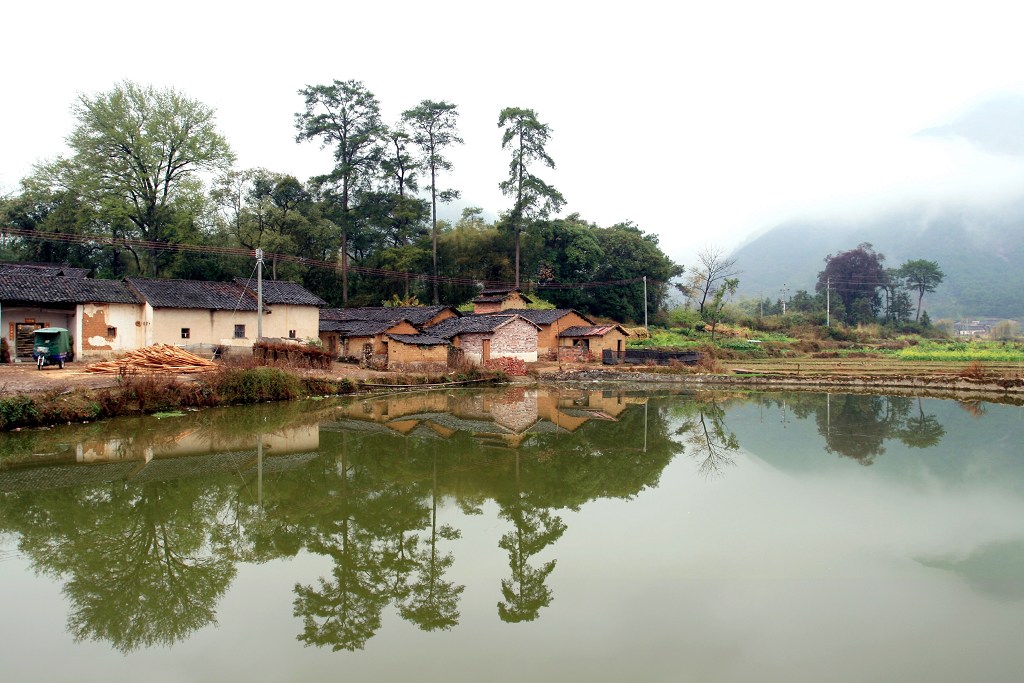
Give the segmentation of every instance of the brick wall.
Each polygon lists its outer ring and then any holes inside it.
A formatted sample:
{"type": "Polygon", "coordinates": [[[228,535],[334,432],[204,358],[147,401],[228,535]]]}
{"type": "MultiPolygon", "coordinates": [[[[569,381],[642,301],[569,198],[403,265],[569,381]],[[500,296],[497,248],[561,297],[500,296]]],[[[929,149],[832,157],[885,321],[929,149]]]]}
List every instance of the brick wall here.
{"type": "Polygon", "coordinates": [[[533,362],[537,361],[538,333],[537,327],[525,319],[517,318],[493,332],[491,346],[491,358],[506,357],[519,358],[528,362],[533,362]]]}

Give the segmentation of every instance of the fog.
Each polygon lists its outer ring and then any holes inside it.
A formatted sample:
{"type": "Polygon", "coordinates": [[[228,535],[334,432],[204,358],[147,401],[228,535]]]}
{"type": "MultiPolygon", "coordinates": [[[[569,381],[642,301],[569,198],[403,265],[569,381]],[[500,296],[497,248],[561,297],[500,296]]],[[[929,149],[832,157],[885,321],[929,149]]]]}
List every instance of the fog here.
{"type": "Polygon", "coordinates": [[[709,6],[705,3],[557,4],[529,0],[509,6],[462,2],[366,4],[330,6],[299,0],[286,6],[254,2],[238,8],[186,0],[167,7],[118,1],[92,5],[63,1],[6,8],[5,71],[7,94],[0,133],[0,192],[13,192],[35,162],[60,155],[74,123],[68,110],[77,94],[102,91],[125,79],[175,88],[217,109],[219,124],[245,168],[259,166],[305,178],[328,171],[331,151],[295,142],[294,115],[302,106],[297,90],[307,85],[357,78],[379,97],[388,123],[424,98],[458,103],[463,146],[449,153],[456,170],[441,184],[462,190],[462,206],[480,206],[492,217],[509,207],[497,186],[507,173],[508,156],[500,149],[497,113],[506,106],[531,107],[554,131],[549,149],[558,169],[539,173],[569,200],[564,210],[604,226],[628,219],[659,236],[664,251],[684,265],[706,244],[728,249],[788,218],[820,212],[854,216],[907,201],[959,197],[985,203],[1007,197],[1024,179],[1019,114],[1024,90],[1024,49],[1002,3],[973,3],[970,10],[913,2],[862,3],[849,10],[817,2],[735,3],[709,6]]]}

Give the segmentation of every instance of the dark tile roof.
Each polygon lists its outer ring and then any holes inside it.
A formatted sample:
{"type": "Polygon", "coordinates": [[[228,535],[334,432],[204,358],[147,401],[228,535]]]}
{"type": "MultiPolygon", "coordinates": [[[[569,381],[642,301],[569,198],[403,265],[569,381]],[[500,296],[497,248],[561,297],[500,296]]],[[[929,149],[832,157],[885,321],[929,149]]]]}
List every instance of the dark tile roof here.
{"type": "Polygon", "coordinates": [[[64,264],[17,262],[0,263],[0,275],[17,274],[25,274],[39,276],[62,276],[72,278],[85,278],[91,270],[90,268],[71,267],[64,264]]]}
{"type": "Polygon", "coordinates": [[[126,280],[153,308],[176,308],[222,310],[256,311],[256,297],[245,288],[233,282],[222,282],[129,278],[126,280]]]}
{"type": "Polygon", "coordinates": [[[501,313],[483,314],[466,316],[459,318],[450,318],[430,327],[424,328],[425,333],[449,339],[460,334],[490,333],[496,330],[519,316],[502,311],[501,313]]]}
{"type": "MultiPolygon", "coordinates": [[[[551,324],[571,313],[575,313],[588,322],[594,323],[589,317],[573,309],[551,309],[545,310],[523,309],[506,309],[500,312],[503,314],[517,314],[538,325],[551,324]]],[[[494,315],[492,314],[473,314],[476,315],[494,315]]]]}
{"type": "Polygon", "coordinates": [[[503,301],[514,293],[518,293],[522,299],[528,303],[532,303],[532,299],[525,294],[520,290],[512,288],[501,288],[497,289],[483,289],[480,293],[473,301],[473,303],[497,303],[503,301]]]}
{"type": "MultiPolygon", "coordinates": [[[[282,304],[295,305],[325,306],[326,302],[300,285],[289,281],[263,280],[262,285],[262,294],[264,303],[268,305],[282,304]]],[[[235,283],[247,288],[255,297],[258,285],[255,279],[235,278],[235,283]]]]}
{"type": "Polygon", "coordinates": [[[91,303],[139,303],[137,296],[122,281],[92,279],[83,277],[41,276],[36,273],[28,274],[23,272],[0,275],[0,301],[10,302],[66,304],[91,303]]]}
{"type": "Polygon", "coordinates": [[[447,339],[426,334],[411,335],[407,334],[388,334],[387,337],[406,344],[426,346],[446,345],[450,344],[447,339]]]}
{"type": "Polygon", "coordinates": [[[337,326],[336,330],[343,337],[365,337],[378,335],[386,332],[393,327],[404,321],[400,320],[384,320],[380,321],[372,320],[345,320],[341,321],[333,321],[337,326]]]}
{"type": "Polygon", "coordinates": [[[432,306],[375,307],[331,308],[322,308],[320,314],[321,320],[385,320],[406,319],[416,327],[424,324],[446,309],[450,309],[458,316],[458,312],[448,306],[442,305],[432,306]]]}
{"type": "Polygon", "coordinates": [[[574,326],[566,329],[559,334],[560,337],[597,337],[602,336],[615,329],[622,329],[617,325],[601,325],[597,326],[574,326]]]}

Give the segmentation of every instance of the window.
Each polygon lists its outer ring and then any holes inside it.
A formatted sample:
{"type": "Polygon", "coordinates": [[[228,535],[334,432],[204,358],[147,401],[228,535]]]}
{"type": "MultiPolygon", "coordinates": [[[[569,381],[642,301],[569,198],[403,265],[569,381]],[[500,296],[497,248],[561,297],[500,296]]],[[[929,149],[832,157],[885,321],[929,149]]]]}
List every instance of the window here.
{"type": "Polygon", "coordinates": [[[296,338],[296,330],[289,330],[289,338],[293,339],[296,338]]]}
{"type": "Polygon", "coordinates": [[[184,339],[189,339],[190,337],[190,328],[181,328],[181,338],[184,339]]]}
{"type": "Polygon", "coordinates": [[[238,339],[242,339],[246,337],[245,328],[245,324],[236,324],[234,327],[234,338],[238,339]]]}
{"type": "Polygon", "coordinates": [[[106,332],[106,338],[109,340],[116,338],[117,328],[112,326],[108,326],[106,332]]]}

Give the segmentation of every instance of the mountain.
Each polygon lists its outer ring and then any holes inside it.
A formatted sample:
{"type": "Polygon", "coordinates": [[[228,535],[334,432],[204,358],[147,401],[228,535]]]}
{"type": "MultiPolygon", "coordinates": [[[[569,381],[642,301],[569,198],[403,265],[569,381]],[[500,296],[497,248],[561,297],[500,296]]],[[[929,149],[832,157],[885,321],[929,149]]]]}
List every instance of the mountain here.
{"type": "Polygon", "coordinates": [[[886,256],[884,266],[894,268],[911,259],[935,260],[946,276],[936,292],[925,295],[923,307],[933,320],[941,318],[1024,318],[1024,197],[997,206],[920,204],[879,213],[871,217],[804,219],[780,224],[740,247],[732,255],[741,270],[739,296],[751,298],[762,296],[775,300],[781,297],[784,285],[791,295],[799,289],[813,290],[826,256],[854,248],[862,242],[871,243],[876,251],[886,256]]]}

